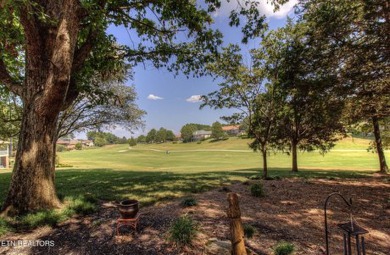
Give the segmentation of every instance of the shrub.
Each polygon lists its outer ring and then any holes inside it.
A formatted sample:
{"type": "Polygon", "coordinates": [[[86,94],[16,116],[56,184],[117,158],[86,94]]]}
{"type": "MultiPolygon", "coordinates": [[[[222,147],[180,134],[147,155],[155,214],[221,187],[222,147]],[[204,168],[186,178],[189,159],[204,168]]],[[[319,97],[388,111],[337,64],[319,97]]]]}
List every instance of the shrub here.
{"type": "Polygon", "coordinates": [[[170,240],[174,242],[179,245],[186,245],[191,243],[196,234],[197,230],[196,223],[189,217],[185,215],[186,216],[182,216],[175,221],[173,223],[169,231],[170,236],[170,240]]]}
{"type": "Polygon", "coordinates": [[[255,228],[249,224],[244,224],[243,227],[245,237],[246,237],[250,239],[252,238],[255,233],[255,228]]]}
{"type": "Polygon", "coordinates": [[[278,243],[277,243],[275,247],[274,248],[274,255],[289,255],[293,253],[294,249],[295,249],[293,244],[283,241],[278,243]]]}
{"type": "Polygon", "coordinates": [[[137,140],[135,138],[131,137],[128,141],[130,147],[132,147],[137,145],[137,140]]]}
{"type": "Polygon", "coordinates": [[[192,197],[187,197],[189,198],[184,198],[181,203],[182,206],[187,207],[194,206],[198,204],[197,200],[196,199],[192,197]]]}
{"type": "Polygon", "coordinates": [[[264,196],[264,194],[263,185],[261,183],[258,183],[251,185],[250,189],[251,195],[256,197],[260,197],[264,196]]]}
{"type": "Polygon", "coordinates": [[[56,151],[58,152],[62,152],[67,151],[67,150],[66,146],[59,144],[57,145],[56,146],[56,151]]]}
{"type": "Polygon", "coordinates": [[[81,144],[80,142],[76,144],[75,147],[76,150],[82,150],[82,146],[83,148],[82,143],[81,144]]]}

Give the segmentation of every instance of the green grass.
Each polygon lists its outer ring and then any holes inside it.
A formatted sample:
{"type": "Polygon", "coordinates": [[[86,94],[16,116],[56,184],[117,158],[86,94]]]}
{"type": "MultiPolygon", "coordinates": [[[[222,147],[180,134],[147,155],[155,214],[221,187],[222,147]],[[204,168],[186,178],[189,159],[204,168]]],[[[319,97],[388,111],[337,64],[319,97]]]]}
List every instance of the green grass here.
{"type": "Polygon", "coordinates": [[[288,242],[282,241],[278,243],[277,243],[275,247],[274,248],[274,255],[289,255],[293,253],[295,249],[293,244],[288,242]]]}
{"type": "Polygon", "coordinates": [[[0,218],[0,236],[1,236],[12,230],[12,228],[9,222],[2,218],[0,218]]]}
{"type": "MultiPolygon", "coordinates": [[[[248,147],[249,140],[245,139],[231,138],[229,140],[216,142],[205,141],[201,144],[191,143],[185,144],[181,143],[175,144],[170,143],[147,145],[138,145],[131,149],[126,145],[120,145],[108,146],[101,149],[95,149],[80,151],[74,151],[59,153],[60,162],[84,169],[91,168],[100,168],[120,170],[124,170],[147,171],[151,170],[193,173],[217,170],[233,170],[247,168],[262,167],[261,156],[259,153],[252,152],[248,147]],[[166,154],[167,149],[170,153],[166,154]]],[[[377,154],[369,153],[365,150],[368,146],[369,140],[354,138],[355,139],[347,138],[337,144],[334,150],[322,156],[317,152],[303,153],[299,153],[299,166],[303,169],[368,170],[376,170],[378,166],[377,154]]],[[[269,156],[269,168],[285,168],[287,169],[291,167],[291,157],[285,154],[275,154],[271,153],[269,156]]],[[[389,151],[385,153],[389,156],[389,151]]]]}
{"type": "Polygon", "coordinates": [[[193,197],[188,197],[184,198],[181,202],[181,204],[183,207],[187,207],[196,206],[198,204],[197,200],[193,197]]]}
{"type": "Polygon", "coordinates": [[[17,230],[27,230],[36,228],[42,226],[51,226],[53,227],[76,214],[83,216],[97,211],[97,201],[90,196],[86,195],[87,196],[79,196],[75,198],[71,197],[66,197],[64,200],[64,208],[56,210],[46,210],[15,217],[1,218],[0,216],[0,237],[10,231],[17,230]]]}
{"type": "Polygon", "coordinates": [[[252,225],[248,224],[243,224],[243,228],[245,237],[249,239],[251,239],[254,235],[256,231],[254,227],[252,225]]]}
{"type": "MultiPolygon", "coordinates": [[[[131,149],[126,145],[116,145],[78,151],[72,151],[59,153],[60,163],[74,166],[70,168],[61,168],[56,170],[56,188],[60,198],[70,201],[67,209],[58,216],[47,212],[35,217],[46,219],[41,221],[33,218],[27,220],[31,226],[42,224],[38,222],[46,222],[50,225],[64,219],[62,215],[69,216],[75,213],[81,214],[93,212],[96,208],[96,199],[107,200],[119,200],[130,198],[139,200],[141,206],[147,205],[176,197],[183,197],[223,185],[227,185],[236,180],[245,180],[251,176],[258,175],[262,165],[261,155],[248,149],[249,140],[234,138],[228,140],[215,142],[204,141],[200,144],[193,143],[187,144],[180,143],[176,144],[171,143],[147,145],[138,145],[131,149]]],[[[366,151],[369,140],[348,138],[338,143],[334,150],[323,156],[317,152],[303,153],[298,154],[300,172],[292,174],[290,170],[292,158],[284,154],[271,154],[268,161],[269,169],[269,175],[284,178],[293,177],[316,178],[355,178],[368,176],[378,170],[378,164],[377,155],[366,151]]],[[[4,201],[9,185],[11,174],[9,170],[0,170],[0,204],[4,201]]],[[[7,228],[0,224],[0,231],[7,228]]],[[[385,154],[389,159],[389,150],[385,154]]]]}
{"type": "MultiPolygon", "coordinates": [[[[220,185],[222,178],[227,185],[234,180],[243,180],[247,177],[257,175],[261,169],[262,163],[260,154],[252,152],[247,146],[249,140],[236,138],[231,138],[225,141],[213,142],[206,141],[201,144],[191,143],[139,145],[132,149],[125,145],[116,145],[86,150],[65,152],[59,153],[60,163],[72,165],[72,168],[61,168],[56,171],[56,180],[57,192],[64,197],[76,198],[81,195],[90,193],[96,198],[106,200],[118,200],[126,198],[140,199],[142,205],[151,204],[161,200],[184,196],[190,193],[198,193],[220,185]],[[167,149],[170,153],[166,154],[167,149]]],[[[290,173],[291,157],[284,154],[270,154],[268,163],[270,176],[289,177],[325,178],[330,177],[349,178],[364,177],[378,170],[377,155],[363,150],[369,141],[362,139],[354,139],[348,138],[337,145],[334,151],[328,153],[323,156],[317,152],[299,153],[299,162],[300,172],[294,174],[290,173]]],[[[0,203],[2,203],[8,188],[10,177],[10,171],[1,171],[0,176],[0,203]]],[[[389,156],[388,150],[385,155],[389,156]]]]}
{"type": "Polygon", "coordinates": [[[252,196],[257,197],[263,197],[265,194],[262,183],[255,183],[257,184],[252,184],[250,187],[250,192],[252,196]]]}
{"type": "Polygon", "coordinates": [[[191,244],[192,241],[196,235],[197,231],[197,226],[196,222],[186,215],[184,215],[175,220],[169,230],[169,239],[179,245],[187,245],[191,244]]]}

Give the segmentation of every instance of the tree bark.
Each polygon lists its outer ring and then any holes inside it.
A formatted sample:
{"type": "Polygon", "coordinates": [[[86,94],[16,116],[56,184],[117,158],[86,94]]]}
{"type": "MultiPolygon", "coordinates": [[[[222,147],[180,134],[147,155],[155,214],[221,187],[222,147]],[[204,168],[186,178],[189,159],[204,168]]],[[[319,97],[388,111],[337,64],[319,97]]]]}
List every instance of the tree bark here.
{"type": "Polygon", "coordinates": [[[42,209],[53,208],[58,208],[60,203],[56,195],[54,182],[55,154],[55,148],[56,120],[52,118],[43,118],[36,113],[32,107],[25,107],[24,115],[21,132],[20,131],[19,140],[14,169],[8,195],[3,206],[3,211],[10,215],[21,214],[42,209]]]}
{"type": "Polygon", "coordinates": [[[297,151],[297,141],[293,139],[291,142],[292,144],[292,172],[298,172],[298,168],[297,151]]]}
{"type": "Polygon", "coordinates": [[[376,148],[378,155],[380,166],[380,173],[386,174],[388,171],[389,170],[387,165],[385,156],[382,144],[379,122],[377,117],[375,115],[372,119],[374,130],[375,142],[376,148]]]}
{"type": "Polygon", "coordinates": [[[3,212],[10,215],[21,214],[38,210],[58,208],[60,204],[55,192],[55,147],[58,116],[65,103],[68,92],[72,73],[72,66],[79,27],[79,20],[77,16],[79,6],[79,2],[75,0],[58,1],[48,2],[41,8],[46,8],[46,12],[52,15],[50,24],[37,18],[31,11],[30,3],[26,3],[20,10],[21,23],[25,31],[26,45],[26,77],[23,87],[23,115],[22,124],[11,182],[7,197],[2,207],[3,212]]]}
{"type": "Polygon", "coordinates": [[[262,149],[261,152],[262,152],[263,164],[263,171],[262,178],[265,179],[268,177],[268,172],[267,157],[267,151],[266,149],[262,149]]]}
{"type": "Polygon", "coordinates": [[[244,237],[244,232],[241,220],[241,215],[238,198],[237,194],[230,192],[232,193],[228,193],[228,197],[227,198],[229,205],[227,212],[227,216],[230,220],[230,228],[232,248],[232,255],[245,255],[247,254],[245,246],[244,237]]]}

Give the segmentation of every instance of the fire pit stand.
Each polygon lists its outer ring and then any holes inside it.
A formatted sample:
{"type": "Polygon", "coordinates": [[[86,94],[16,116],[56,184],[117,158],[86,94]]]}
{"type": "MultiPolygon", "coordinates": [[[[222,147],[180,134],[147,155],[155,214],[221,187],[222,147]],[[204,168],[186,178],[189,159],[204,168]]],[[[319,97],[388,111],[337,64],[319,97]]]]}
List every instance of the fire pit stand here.
{"type": "Polygon", "coordinates": [[[128,226],[132,227],[136,232],[137,230],[137,225],[139,221],[140,215],[140,213],[136,213],[138,214],[133,218],[118,218],[116,224],[117,222],[116,231],[117,235],[119,235],[119,231],[121,226],[128,226]]]}

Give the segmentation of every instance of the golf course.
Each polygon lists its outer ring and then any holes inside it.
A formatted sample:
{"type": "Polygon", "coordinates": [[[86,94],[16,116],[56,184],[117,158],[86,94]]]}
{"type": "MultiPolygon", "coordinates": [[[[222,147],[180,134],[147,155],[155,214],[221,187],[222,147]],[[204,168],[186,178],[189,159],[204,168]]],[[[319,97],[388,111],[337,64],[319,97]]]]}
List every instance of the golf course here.
{"type": "MultiPolygon", "coordinates": [[[[116,200],[131,197],[139,200],[144,204],[150,204],[161,200],[184,196],[188,193],[205,191],[236,180],[243,181],[250,177],[260,175],[262,164],[260,153],[254,152],[248,148],[249,139],[243,139],[232,137],[227,140],[219,141],[206,140],[200,143],[182,143],[140,144],[134,147],[123,144],[80,150],[75,150],[58,153],[60,165],[56,172],[56,188],[61,197],[76,197],[85,193],[91,193],[94,197],[104,200],[116,200]]],[[[285,154],[271,152],[269,156],[269,176],[274,177],[333,178],[366,177],[371,175],[378,170],[378,164],[377,155],[367,151],[370,140],[366,139],[348,137],[338,142],[332,150],[324,155],[317,152],[303,152],[299,154],[299,173],[291,174],[291,157],[285,154]]],[[[0,202],[5,197],[10,177],[10,171],[4,171],[0,174],[1,188],[0,202]]],[[[390,156],[388,150],[385,155],[390,156]]]]}
{"type": "MultiPolygon", "coordinates": [[[[232,191],[240,194],[244,225],[253,228],[254,236],[245,241],[254,254],[271,254],[280,240],[287,240],[299,254],[316,254],[323,249],[323,202],[328,194],[337,191],[354,198],[359,215],[355,218],[370,230],[368,251],[376,251],[381,255],[389,247],[387,230],[389,226],[379,222],[386,222],[386,213],[390,207],[387,195],[388,177],[376,178],[378,167],[377,154],[367,151],[370,139],[347,137],[337,143],[331,151],[322,156],[318,151],[298,153],[299,173],[291,173],[291,156],[278,152],[271,152],[268,159],[270,180],[259,181],[262,163],[260,154],[248,148],[249,139],[231,137],[227,140],[217,141],[209,140],[191,143],[138,144],[132,147],[126,144],[111,145],[67,151],[57,153],[56,186],[58,195],[66,206],[58,211],[44,211],[0,222],[0,235],[11,240],[15,238],[48,240],[56,243],[55,253],[78,252],[77,247],[84,247],[86,253],[101,253],[112,252],[112,247],[117,248],[113,253],[124,254],[130,250],[134,254],[196,254],[201,251],[210,254],[219,254],[211,251],[214,244],[210,244],[211,237],[225,240],[228,233],[225,210],[226,206],[226,192],[232,191]],[[138,234],[125,230],[124,236],[114,232],[118,215],[116,204],[123,199],[135,199],[139,201],[142,214],[138,234]],[[198,245],[199,249],[191,251],[186,247],[176,246],[168,240],[173,222],[184,215],[188,215],[199,224],[196,231],[202,233],[191,239],[192,245],[198,245]],[[248,185],[261,183],[264,194],[259,199],[250,194],[248,185]],[[306,238],[291,238],[298,231],[305,231],[306,238]],[[26,229],[33,230],[30,235],[26,229]],[[76,235],[74,228],[79,229],[76,235]]],[[[10,169],[0,172],[0,203],[6,195],[11,175],[10,169]]],[[[346,215],[332,210],[332,221],[342,220],[346,215]]],[[[336,252],[342,252],[336,237],[330,241],[336,252]]],[[[33,249],[37,254],[48,252],[45,247],[33,249]]],[[[31,252],[27,248],[19,254],[31,252]]],[[[337,233],[337,229],[331,229],[331,233],[337,233]]],[[[336,209],[341,204],[335,203],[336,209]]],[[[390,153],[386,151],[387,158],[390,153]]]]}

